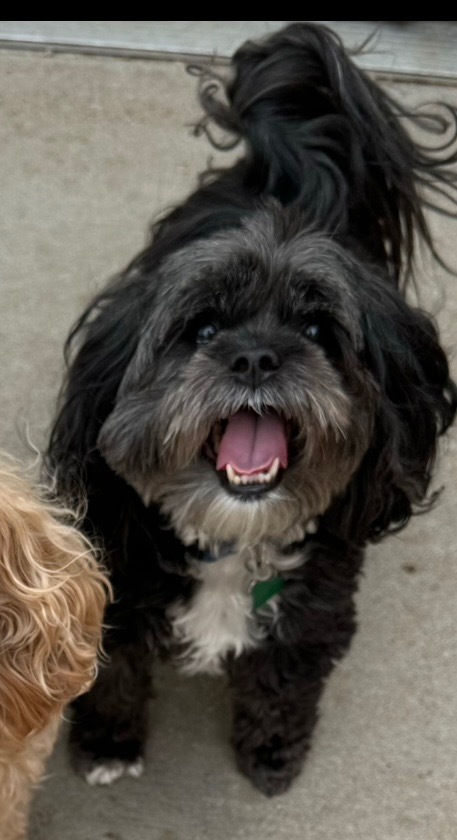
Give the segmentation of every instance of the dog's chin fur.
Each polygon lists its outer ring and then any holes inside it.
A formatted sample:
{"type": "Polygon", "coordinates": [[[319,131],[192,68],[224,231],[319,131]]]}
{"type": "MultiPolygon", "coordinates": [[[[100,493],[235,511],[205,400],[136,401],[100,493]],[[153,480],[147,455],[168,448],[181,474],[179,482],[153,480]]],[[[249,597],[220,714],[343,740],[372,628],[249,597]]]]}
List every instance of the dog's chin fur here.
{"type": "Polygon", "coordinates": [[[154,493],[153,500],[157,502],[184,543],[197,542],[202,548],[220,543],[236,541],[240,547],[249,547],[265,540],[278,539],[306,523],[318,513],[325,509],[325,498],[320,511],[312,511],[306,499],[301,499],[288,490],[285,482],[258,499],[237,498],[222,488],[218,479],[204,461],[200,461],[171,479],[162,478],[154,493]],[[190,539],[195,534],[198,539],[190,539]]]}
{"type": "Polygon", "coordinates": [[[354,64],[333,32],[312,23],[297,23],[258,43],[246,43],[234,56],[230,80],[202,68],[200,98],[205,114],[199,128],[211,138],[214,123],[244,142],[242,155],[230,168],[207,172],[193,194],[154,226],[149,246],[86,308],[66,345],[72,361],[49,448],[48,465],[61,492],[73,498],[83,491],[87,508],[86,531],[103,543],[117,593],[107,618],[111,666],[103,669],[92,691],[76,703],[72,743],[74,762],[92,781],[136,772],[146,737],[151,657],[155,651],[175,654],[188,672],[229,668],[234,696],[234,743],[238,765],[266,795],[283,792],[299,772],[316,719],[319,696],[334,663],[346,651],[355,628],[354,597],[365,544],[405,525],[413,513],[430,505],[428,491],[438,438],[455,418],[456,392],[435,325],[427,315],[409,304],[405,293],[417,237],[436,255],[423,208],[456,214],[456,115],[450,107],[425,119],[409,114],[354,64]],[[284,588],[255,610],[250,589],[269,575],[284,588]],[[406,133],[408,119],[413,130],[445,135],[435,152],[406,133]],[[247,424],[255,455],[244,460],[239,422],[247,424]],[[268,451],[264,461],[256,437],[259,427],[268,451]],[[264,493],[243,485],[270,482],[264,493]],[[109,714],[101,713],[109,696],[109,714]]]}
{"type": "Polygon", "coordinates": [[[214,471],[204,460],[200,459],[181,472],[169,476],[163,475],[145,485],[137,484],[136,488],[146,505],[157,503],[184,544],[197,543],[203,548],[225,542],[236,542],[240,548],[254,546],[266,540],[280,540],[283,545],[294,542],[293,535],[321,514],[327,509],[334,494],[342,492],[357,464],[347,465],[347,472],[341,471],[332,485],[325,481],[325,473],[313,476],[308,482],[306,487],[294,484],[294,471],[301,472],[301,463],[291,468],[290,475],[276,487],[257,498],[244,498],[227,491],[221,484],[214,471]]]}

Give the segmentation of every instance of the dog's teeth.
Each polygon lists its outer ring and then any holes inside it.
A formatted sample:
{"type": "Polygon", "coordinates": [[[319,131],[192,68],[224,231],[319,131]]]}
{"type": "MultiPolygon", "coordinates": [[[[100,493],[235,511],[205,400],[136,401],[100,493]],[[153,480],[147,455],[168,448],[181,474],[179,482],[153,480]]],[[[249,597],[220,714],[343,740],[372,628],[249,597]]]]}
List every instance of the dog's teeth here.
{"type": "Polygon", "coordinates": [[[306,533],[313,534],[317,533],[318,527],[318,523],[315,519],[311,519],[306,526],[306,533]]]}
{"type": "Polygon", "coordinates": [[[227,476],[230,483],[237,485],[241,484],[241,477],[235,473],[235,472],[231,464],[227,464],[226,469],[227,476]]]}
{"type": "Polygon", "coordinates": [[[279,458],[275,458],[269,472],[269,480],[271,481],[275,479],[278,473],[280,464],[279,458]]]}
{"type": "Polygon", "coordinates": [[[227,478],[231,484],[238,485],[266,484],[271,483],[275,480],[279,470],[280,462],[278,458],[275,458],[268,472],[261,472],[250,475],[241,475],[237,473],[231,464],[227,464],[226,469],[227,478]]]}

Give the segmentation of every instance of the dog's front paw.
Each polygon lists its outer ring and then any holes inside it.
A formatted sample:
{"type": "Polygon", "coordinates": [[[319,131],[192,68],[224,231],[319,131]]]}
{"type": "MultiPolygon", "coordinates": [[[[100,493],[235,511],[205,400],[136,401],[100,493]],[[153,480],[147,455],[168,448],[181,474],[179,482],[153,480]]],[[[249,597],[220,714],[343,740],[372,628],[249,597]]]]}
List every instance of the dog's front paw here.
{"type": "Polygon", "coordinates": [[[269,797],[281,794],[287,791],[295,778],[300,772],[303,759],[297,760],[296,745],[291,749],[279,735],[273,735],[269,740],[256,747],[246,743],[235,743],[235,748],[238,767],[264,795],[269,797]]]}
{"type": "Polygon", "coordinates": [[[143,760],[140,758],[133,762],[122,761],[118,759],[94,760],[87,764],[83,774],[88,784],[92,786],[100,785],[103,786],[110,785],[118,779],[124,776],[128,776],[134,778],[138,778],[142,775],[144,768],[143,760]]]}
{"type": "Polygon", "coordinates": [[[139,744],[129,744],[126,750],[112,743],[103,749],[101,745],[77,744],[73,742],[71,746],[71,759],[73,768],[86,779],[87,783],[92,786],[99,785],[103,786],[110,785],[122,777],[138,778],[143,774],[144,764],[139,744]]]}
{"type": "Polygon", "coordinates": [[[105,733],[88,732],[77,727],[71,732],[70,741],[70,754],[72,766],[77,773],[83,776],[91,786],[100,785],[110,785],[122,777],[137,778],[141,776],[144,768],[142,753],[143,751],[142,742],[135,739],[117,739],[110,737],[105,733]]]}

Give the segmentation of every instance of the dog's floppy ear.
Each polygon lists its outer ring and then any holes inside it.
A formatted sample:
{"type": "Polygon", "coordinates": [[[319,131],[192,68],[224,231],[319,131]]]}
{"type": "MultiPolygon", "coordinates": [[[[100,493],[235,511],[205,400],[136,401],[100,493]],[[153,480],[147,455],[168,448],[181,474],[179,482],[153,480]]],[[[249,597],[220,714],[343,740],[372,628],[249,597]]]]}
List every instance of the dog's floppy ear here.
{"type": "Polygon", "coordinates": [[[363,316],[364,330],[364,363],[374,384],[378,399],[372,443],[344,498],[338,500],[329,514],[333,525],[344,537],[362,542],[368,539],[376,540],[389,530],[397,530],[404,526],[414,512],[430,504],[434,497],[427,499],[427,489],[436,452],[437,439],[452,422],[457,402],[457,391],[449,376],[447,360],[440,346],[436,329],[431,320],[421,310],[409,308],[393,289],[379,283],[371,303],[367,299],[363,316]]]}
{"type": "Polygon", "coordinates": [[[66,358],[70,360],[67,378],[61,393],[59,411],[51,433],[47,456],[47,469],[55,478],[59,491],[71,499],[77,498],[83,485],[90,493],[92,482],[96,487],[105,468],[97,446],[99,432],[114,407],[119,388],[134,355],[153,307],[163,259],[194,240],[207,237],[216,231],[239,226],[243,217],[250,212],[250,201],[244,202],[238,183],[232,184],[228,176],[223,183],[204,185],[189,197],[186,202],[155,222],[150,231],[150,243],[141,254],[95,298],[75,324],[66,343],[66,358]]]}
{"type": "Polygon", "coordinates": [[[96,446],[99,429],[112,409],[120,383],[136,348],[146,307],[145,298],[151,291],[145,292],[144,284],[133,271],[130,279],[127,273],[116,280],[94,300],[77,322],[66,343],[66,355],[73,355],[74,345],[78,348],[71,362],[67,380],[61,395],[61,407],[52,431],[48,453],[48,469],[55,479],[58,488],[67,498],[77,499],[82,485],[89,483],[92,469],[98,470],[100,459],[96,446]]]}

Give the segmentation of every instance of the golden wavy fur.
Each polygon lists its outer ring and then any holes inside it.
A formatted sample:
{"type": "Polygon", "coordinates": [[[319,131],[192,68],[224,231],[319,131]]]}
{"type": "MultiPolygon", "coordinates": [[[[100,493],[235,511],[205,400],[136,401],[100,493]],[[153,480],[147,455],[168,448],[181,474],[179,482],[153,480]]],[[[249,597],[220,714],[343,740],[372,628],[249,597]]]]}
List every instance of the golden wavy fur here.
{"type": "Polygon", "coordinates": [[[70,512],[42,499],[37,490],[8,466],[0,467],[0,840],[21,840],[26,836],[27,814],[33,786],[41,777],[45,761],[53,746],[62,712],[66,704],[89,687],[95,676],[104,609],[109,589],[89,543],[71,523],[74,519],[70,512]]]}

